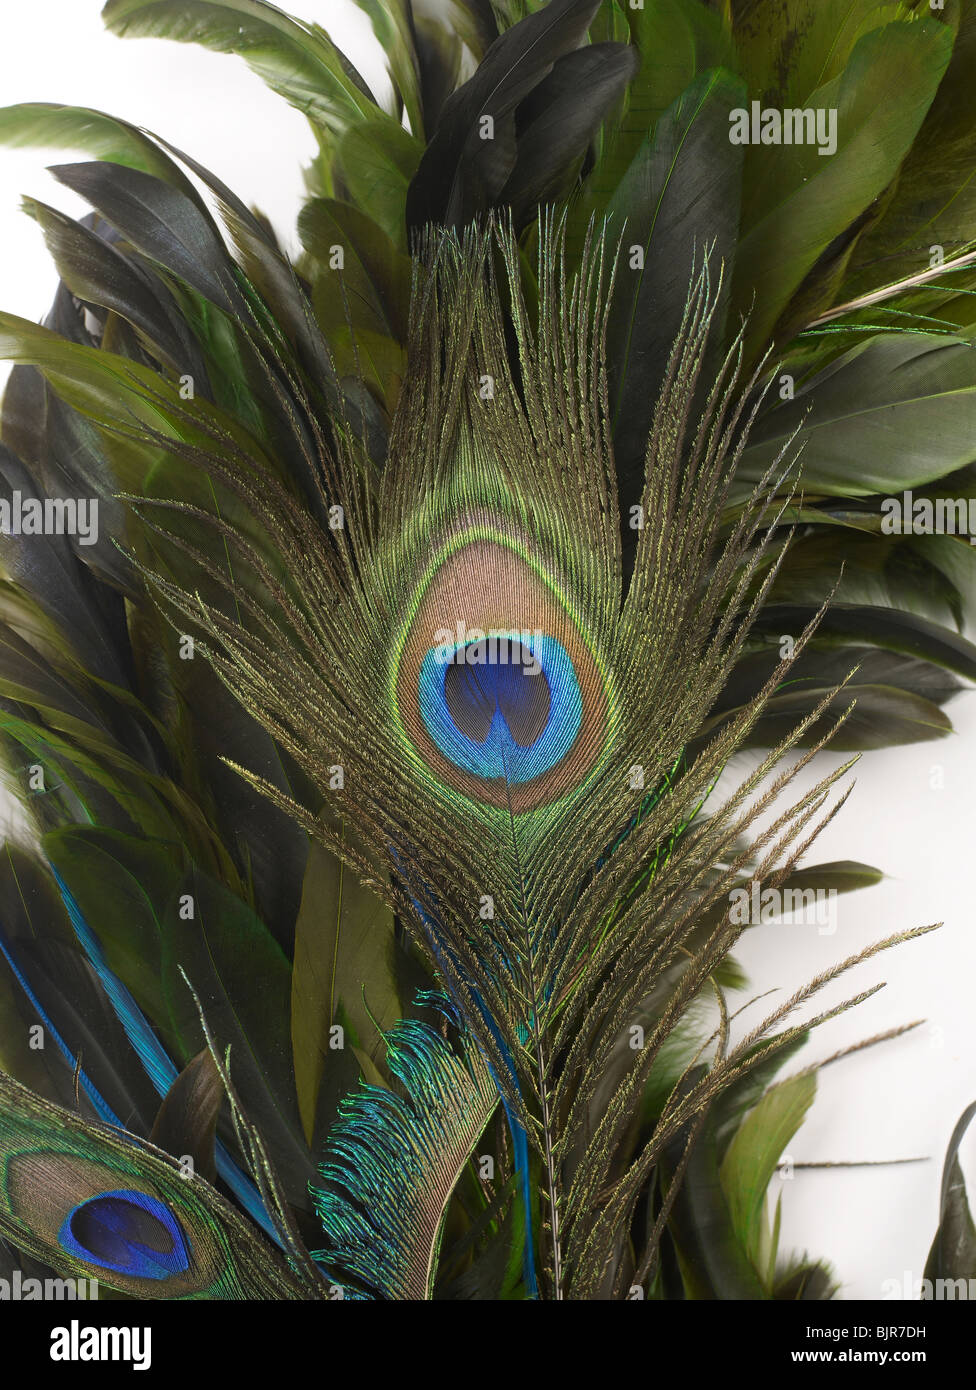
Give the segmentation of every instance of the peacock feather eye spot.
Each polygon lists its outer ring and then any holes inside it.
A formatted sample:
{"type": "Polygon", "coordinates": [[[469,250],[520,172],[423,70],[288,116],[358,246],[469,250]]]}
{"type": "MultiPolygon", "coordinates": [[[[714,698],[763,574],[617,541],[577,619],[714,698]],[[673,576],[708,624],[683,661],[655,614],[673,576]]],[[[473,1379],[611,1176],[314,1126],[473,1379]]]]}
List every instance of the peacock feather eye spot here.
{"type": "Polygon", "coordinates": [[[506,636],[464,644],[454,652],[446,666],[444,690],[448,712],[457,728],[474,742],[485,743],[497,709],[516,746],[526,748],[535,743],[545,730],[551,710],[551,695],[543,670],[527,646],[516,638],[506,636]]]}
{"type": "Polygon", "coordinates": [[[189,1248],[179,1224],[164,1203],[142,1191],[120,1189],[95,1195],[75,1206],[64,1221],[59,1236],[60,1245],[69,1254],[107,1269],[141,1278],[160,1280],[187,1270],[190,1264],[189,1248]]]}
{"type": "Polygon", "coordinates": [[[406,608],[404,627],[391,653],[390,672],[394,715],[412,756],[445,791],[518,816],[551,805],[572,794],[593,771],[605,747],[610,693],[607,672],[581,618],[580,606],[530,538],[510,518],[473,507],[444,526],[429,555],[429,541],[414,560],[420,573],[406,608]]]}
{"type": "Polygon", "coordinates": [[[499,632],[459,642],[448,650],[442,644],[429,649],[420,667],[418,697],[424,727],[442,754],[458,768],[484,779],[503,778],[517,786],[543,775],[563,759],[573,745],[580,727],[582,702],[572,662],[561,642],[544,634],[526,636],[516,632],[499,632]]]}

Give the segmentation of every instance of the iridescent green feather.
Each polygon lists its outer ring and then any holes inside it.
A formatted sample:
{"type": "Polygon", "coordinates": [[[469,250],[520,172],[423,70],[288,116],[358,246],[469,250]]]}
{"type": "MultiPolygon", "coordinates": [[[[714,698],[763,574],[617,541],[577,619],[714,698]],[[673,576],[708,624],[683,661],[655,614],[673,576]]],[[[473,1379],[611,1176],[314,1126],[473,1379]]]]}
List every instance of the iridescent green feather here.
{"type": "Polygon", "coordinates": [[[322,1254],[332,1270],[344,1269],[366,1284],[378,1298],[424,1300],[432,1297],[447,1206],[462,1170],[499,1103],[498,1090],[477,1047],[462,1033],[456,1050],[427,1023],[410,1019],[400,1023],[386,1035],[388,1068],[406,1090],[406,1097],[386,1088],[365,1084],[344,1103],[330,1136],[321,1173],[327,1185],[317,1193],[317,1207],[328,1242],[322,1254]]]}

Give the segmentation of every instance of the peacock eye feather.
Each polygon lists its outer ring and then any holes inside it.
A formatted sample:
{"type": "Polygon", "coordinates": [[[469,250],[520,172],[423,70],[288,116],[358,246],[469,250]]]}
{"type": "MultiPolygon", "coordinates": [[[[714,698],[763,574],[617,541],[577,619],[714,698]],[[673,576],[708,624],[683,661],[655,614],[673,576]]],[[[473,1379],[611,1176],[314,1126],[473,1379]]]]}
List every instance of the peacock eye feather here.
{"type": "Polygon", "coordinates": [[[0,1071],[0,1235],[65,1273],[94,1278],[129,1297],[160,1299],[230,1299],[303,1296],[290,1269],[201,1175],[187,1180],[180,1165],[161,1150],[111,1126],[89,1122],[34,1095],[0,1071]]]}
{"type": "Polygon", "coordinates": [[[133,1189],[119,1189],[99,1194],[77,1204],[66,1217],[59,1234],[59,1243],[68,1254],[110,1270],[140,1278],[160,1280],[189,1269],[191,1260],[190,1250],[179,1223],[164,1203],[144,1192],[133,1189]]]}
{"type": "Polygon", "coordinates": [[[522,814],[561,799],[583,784],[597,763],[606,740],[609,693],[605,671],[568,596],[527,537],[502,517],[497,524],[467,519],[454,524],[426,568],[413,599],[393,668],[393,703],[400,729],[415,761],[442,785],[477,802],[522,814]]]}

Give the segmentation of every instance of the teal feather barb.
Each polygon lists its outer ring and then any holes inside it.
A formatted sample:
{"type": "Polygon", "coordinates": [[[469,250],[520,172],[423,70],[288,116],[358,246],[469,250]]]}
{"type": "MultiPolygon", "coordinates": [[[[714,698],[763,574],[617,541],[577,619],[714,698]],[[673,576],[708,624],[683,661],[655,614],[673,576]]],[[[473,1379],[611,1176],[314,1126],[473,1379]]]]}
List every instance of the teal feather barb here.
{"type": "Polygon", "coordinates": [[[341,1106],[320,1172],[327,1185],[318,1191],[316,1204],[329,1245],[320,1257],[329,1261],[330,1270],[344,1268],[386,1300],[425,1300],[431,1298],[447,1207],[461,1172],[498,1105],[499,1093],[479,1049],[462,1033],[457,1052],[428,1023],[406,1019],[386,1034],[388,1068],[406,1090],[405,1098],[380,1086],[365,1084],[341,1106]]]}

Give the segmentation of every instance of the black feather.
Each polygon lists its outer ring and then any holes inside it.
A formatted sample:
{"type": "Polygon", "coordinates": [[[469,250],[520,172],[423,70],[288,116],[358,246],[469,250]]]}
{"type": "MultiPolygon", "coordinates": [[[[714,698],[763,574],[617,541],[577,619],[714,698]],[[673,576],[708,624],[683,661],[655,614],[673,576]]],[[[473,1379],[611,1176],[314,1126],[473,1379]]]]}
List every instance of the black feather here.
{"type": "Polygon", "coordinates": [[[512,27],[493,43],[474,76],[451,96],[444,106],[436,133],[428,145],[408,192],[406,213],[408,227],[416,230],[431,222],[455,228],[464,224],[480,211],[494,204],[517,164],[515,108],[548,76],[557,60],[580,46],[599,6],[599,0],[552,0],[551,4],[512,27]],[[485,116],[493,122],[492,138],[483,138],[485,116]]]}
{"type": "Polygon", "coordinates": [[[605,43],[586,46],[560,59],[549,74],[521,104],[516,112],[517,163],[498,200],[511,205],[518,225],[535,215],[539,204],[549,201],[567,192],[567,170],[571,179],[609,110],[621,97],[640,64],[636,48],[624,44],[605,43]]]}

